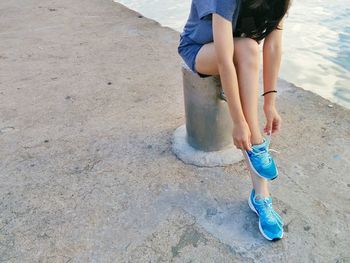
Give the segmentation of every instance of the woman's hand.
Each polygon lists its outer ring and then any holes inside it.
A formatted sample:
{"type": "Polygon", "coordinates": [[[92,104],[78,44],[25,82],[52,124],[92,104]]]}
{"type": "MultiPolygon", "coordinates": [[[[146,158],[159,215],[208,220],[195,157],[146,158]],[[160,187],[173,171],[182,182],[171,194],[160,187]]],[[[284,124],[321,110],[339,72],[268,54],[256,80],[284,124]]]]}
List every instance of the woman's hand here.
{"type": "Polygon", "coordinates": [[[264,106],[264,110],[266,119],[266,124],[263,131],[269,135],[271,131],[273,135],[274,134],[280,131],[281,126],[281,122],[282,120],[275,107],[276,106],[264,106]]]}
{"type": "Polygon", "coordinates": [[[234,144],[238,149],[247,150],[252,150],[251,145],[251,133],[248,125],[246,121],[241,121],[243,122],[234,122],[232,135],[234,144]]]}

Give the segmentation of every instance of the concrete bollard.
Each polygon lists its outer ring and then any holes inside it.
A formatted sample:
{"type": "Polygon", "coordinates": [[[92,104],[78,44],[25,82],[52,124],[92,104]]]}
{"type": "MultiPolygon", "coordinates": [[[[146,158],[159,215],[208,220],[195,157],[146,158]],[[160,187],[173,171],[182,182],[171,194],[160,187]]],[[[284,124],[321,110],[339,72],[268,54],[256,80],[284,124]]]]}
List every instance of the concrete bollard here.
{"type": "Polygon", "coordinates": [[[239,161],[243,159],[241,151],[236,149],[233,144],[232,133],[232,122],[227,103],[223,93],[219,76],[214,76],[205,78],[201,78],[193,72],[184,64],[182,68],[185,114],[186,124],[179,127],[174,133],[172,140],[172,149],[179,159],[186,163],[191,164],[210,167],[215,166],[225,166],[239,161]]]}
{"type": "Polygon", "coordinates": [[[186,127],[189,144],[196,149],[208,152],[213,151],[218,151],[232,146],[232,122],[227,104],[222,95],[222,89],[219,76],[215,76],[206,78],[200,78],[187,67],[182,66],[183,79],[184,101],[185,107],[186,127]]]}

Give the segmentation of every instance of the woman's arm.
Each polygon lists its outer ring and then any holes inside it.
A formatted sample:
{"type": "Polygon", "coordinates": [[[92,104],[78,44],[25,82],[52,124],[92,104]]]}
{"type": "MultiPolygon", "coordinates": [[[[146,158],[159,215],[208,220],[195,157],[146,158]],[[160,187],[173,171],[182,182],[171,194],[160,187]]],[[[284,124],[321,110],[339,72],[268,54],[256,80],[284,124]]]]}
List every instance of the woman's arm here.
{"type": "Polygon", "coordinates": [[[212,21],[213,25],[213,34],[214,44],[218,67],[222,86],[227,99],[229,109],[233,122],[234,129],[233,132],[233,140],[237,148],[243,148],[249,150],[251,149],[250,137],[251,135],[250,131],[244,116],[240,99],[237,76],[235,67],[233,61],[234,47],[232,29],[232,23],[218,14],[213,13],[212,21]]]}
{"type": "MultiPolygon", "coordinates": [[[[265,38],[263,48],[263,76],[264,92],[272,90],[276,90],[277,84],[277,80],[279,72],[281,60],[282,52],[282,30],[274,30],[265,38]]],[[[266,118],[266,124],[264,130],[267,133],[275,133],[280,130],[281,122],[281,118],[277,112],[275,105],[276,93],[272,92],[264,95],[264,110],[266,118]]],[[[279,29],[283,29],[284,17],[278,25],[279,29]]]]}
{"type": "Polygon", "coordinates": [[[213,15],[213,32],[214,44],[220,77],[224,92],[226,96],[231,116],[234,122],[241,122],[245,121],[243,113],[239,95],[237,75],[233,61],[234,47],[232,32],[232,23],[220,16],[215,13],[213,15]]]}
{"type": "MultiPolygon", "coordinates": [[[[265,38],[263,46],[263,74],[264,92],[271,90],[276,90],[277,80],[279,72],[281,60],[282,52],[282,30],[275,29],[265,38]]],[[[276,93],[270,93],[264,97],[264,106],[275,106],[275,101],[276,93]]],[[[277,27],[283,29],[283,19],[277,27]]]]}

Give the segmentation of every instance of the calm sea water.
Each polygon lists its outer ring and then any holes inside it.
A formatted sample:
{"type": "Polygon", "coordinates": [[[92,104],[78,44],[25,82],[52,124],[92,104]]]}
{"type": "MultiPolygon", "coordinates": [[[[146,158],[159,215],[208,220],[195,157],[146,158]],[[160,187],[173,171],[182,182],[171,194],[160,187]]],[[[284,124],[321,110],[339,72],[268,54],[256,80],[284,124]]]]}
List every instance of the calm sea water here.
{"type": "MultiPolygon", "coordinates": [[[[310,90],[330,100],[346,107],[350,109],[350,0],[294,0],[285,23],[285,29],[283,39],[283,57],[280,74],[280,77],[289,81],[305,89],[310,90]]],[[[145,16],[153,19],[180,32],[181,32],[188,16],[191,0],[115,0],[141,13],[145,16]]]]}

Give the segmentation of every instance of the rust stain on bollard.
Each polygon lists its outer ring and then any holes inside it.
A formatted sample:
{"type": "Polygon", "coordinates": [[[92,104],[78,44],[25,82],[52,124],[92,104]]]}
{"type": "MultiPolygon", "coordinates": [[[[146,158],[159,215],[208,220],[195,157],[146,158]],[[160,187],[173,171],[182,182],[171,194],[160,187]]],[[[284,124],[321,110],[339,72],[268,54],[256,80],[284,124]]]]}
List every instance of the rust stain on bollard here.
{"type": "Polygon", "coordinates": [[[201,78],[190,70],[186,65],[182,65],[183,80],[184,100],[187,136],[188,143],[194,148],[199,150],[208,152],[213,151],[219,151],[233,146],[232,133],[232,128],[233,126],[227,103],[220,94],[222,91],[221,82],[219,76],[214,76],[205,78],[201,78]]]}

